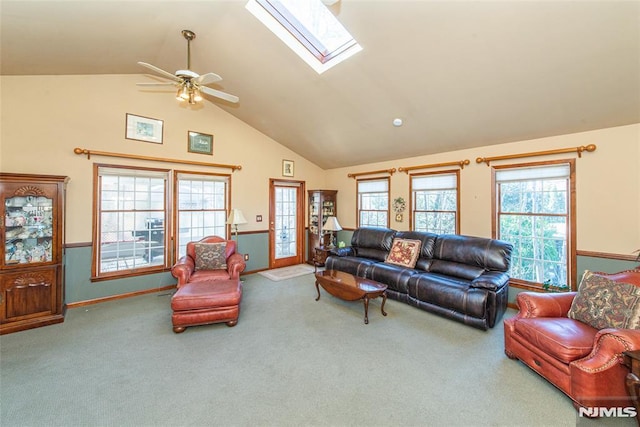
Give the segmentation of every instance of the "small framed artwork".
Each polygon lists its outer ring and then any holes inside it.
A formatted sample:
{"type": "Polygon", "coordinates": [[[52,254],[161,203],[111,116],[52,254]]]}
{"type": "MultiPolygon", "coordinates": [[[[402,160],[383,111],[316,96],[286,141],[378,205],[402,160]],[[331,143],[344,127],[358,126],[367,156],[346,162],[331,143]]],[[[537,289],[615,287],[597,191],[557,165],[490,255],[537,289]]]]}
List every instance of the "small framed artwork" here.
{"type": "Polygon", "coordinates": [[[282,165],[282,176],[289,177],[293,177],[294,175],[294,161],[290,160],[283,160],[282,165]]]}
{"type": "Polygon", "coordinates": [[[188,152],[212,155],[213,153],[213,135],[201,133],[200,132],[188,131],[188,152]]]}
{"type": "Polygon", "coordinates": [[[125,138],[128,139],[160,144],[163,144],[163,120],[161,120],[139,116],[127,113],[126,116],[126,129],[125,138]]]}

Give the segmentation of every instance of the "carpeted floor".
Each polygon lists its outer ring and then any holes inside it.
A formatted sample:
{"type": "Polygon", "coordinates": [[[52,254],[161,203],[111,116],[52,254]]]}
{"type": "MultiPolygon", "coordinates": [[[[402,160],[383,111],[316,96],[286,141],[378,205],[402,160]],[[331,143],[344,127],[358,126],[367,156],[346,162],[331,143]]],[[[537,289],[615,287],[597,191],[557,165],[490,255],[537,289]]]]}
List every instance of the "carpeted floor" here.
{"type": "Polygon", "coordinates": [[[292,266],[262,271],[258,273],[272,281],[280,281],[289,279],[309,274],[314,272],[314,267],[307,264],[300,264],[292,266]]]}
{"type": "Polygon", "coordinates": [[[344,302],[324,293],[318,302],[312,274],[274,283],[256,274],[244,277],[244,293],[239,324],[231,329],[223,324],[189,328],[182,335],[171,332],[170,291],[70,309],[64,323],[0,337],[0,426],[562,426],[636,425],[632,420],[579,420],[569,399],[525,366],[504,356],[502,325],[485,332],[425,312],[393,300],[386,301],[387,318],[379,314],[380,298],[371,302],[368,326],[363,323],[363,304],[344,302]]]}

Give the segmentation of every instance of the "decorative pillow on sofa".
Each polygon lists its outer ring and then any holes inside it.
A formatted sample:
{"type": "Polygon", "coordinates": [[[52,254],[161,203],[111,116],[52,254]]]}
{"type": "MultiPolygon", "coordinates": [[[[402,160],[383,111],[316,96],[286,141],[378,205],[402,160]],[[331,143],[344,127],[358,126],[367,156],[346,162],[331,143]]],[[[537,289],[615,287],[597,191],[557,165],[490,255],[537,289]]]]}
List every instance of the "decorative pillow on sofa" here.
{"type": "Polygon", "coordinates": [[[218,243],[195,243],[195,253],[196,257],[195,262],[195,270],[206,270],[227,269],[226,258],[226,242],[222,242],[218,243]]]}
{"type": "Polygon", "coordinates": [[[587,270],[583,276],[577,294],[572,303],[568,316],[574,319],[590,325],[597,329],[613,328],[634,329],[640,329],[640,287],[626,283],[617,282],[587,270]]]}
{"type": "Polygon", "coordinates": [[[394,238],[390,251],[385,260],[385,262],[410,268],[414,268],[420,254],[421,242],[420,240],[403,239],[394,238]]]}

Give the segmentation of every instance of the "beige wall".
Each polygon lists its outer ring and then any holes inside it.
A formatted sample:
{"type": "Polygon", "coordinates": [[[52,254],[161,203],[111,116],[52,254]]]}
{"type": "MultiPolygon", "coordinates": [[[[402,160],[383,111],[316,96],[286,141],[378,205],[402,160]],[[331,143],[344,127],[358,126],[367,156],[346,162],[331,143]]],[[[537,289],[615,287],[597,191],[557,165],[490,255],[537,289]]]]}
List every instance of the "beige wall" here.
{"type": "MultiPolygon", "coordinates": [[[[352,228],[356,226],[356,187],[355,180],[346,176],[350,173],[464,160],[469,159],[472,163],[460,172],[461,199],[461,234],[491,237],[491,168],[475,162],[476,157],[484,157],[531,152],[596,144],[598,149],[592,153],[586,153],[576,161],[577,213],[577,250],[629,255],[640,247],[640,124],[587,132],[451,152],[327,171],[327,188],[338,188],[339,221],[343,227],[352,228]]],[[[409,175],[397,172],[391,176],[391,200],[401,196],[409,201],[409,175]]],[[[547,157],[495,162],[501,164],[576,157],[576,155],[566,154],[547,157]]],[[[408,229],[408,215],[405,211],[403,223],[397,223],[392,215],[391,227],[397,229],[408,229]]]]}
{"type": "Polygon", "coordinates": [[[114,76],[1,76],[0,81],[1,120],[0,143],[0,170],[7,172],[66,175],[71,178],[68,186],[66,243],[91,242],[92,194],[92,163],[128,164],[226,173],[230,170],[103,157],[88,158],[72,153],[75,147],[93,150],[225,164],[239,164],[243,169],[232,174],[232,205],[241,209],[249,222],[240,231],[263,230],[267,228],[269,178],[281,178],[282,159],[295,160],[295,179],[305,181],[308,188],[321,188],[325,186],[323,170],[209,102],[200,103],[196,108],[181,105],[176,102],[172,92],[153,92],[142,90],[134,84],[144,79],[136,75],[114,76]],[[164,144],[155,144],[125,139],[125,113],[164,120],[164,144]],[[197,131],[214,135],[214,155],[187,153],[187,130],[197,131]],[[263,223],[255,223],[255,215],[263,215],[263,223]]]}
{"type": "MultiPolygon", "coordinates": [[[[268,216],[268,179],[281,177],[281,159],[295,160],[295,179],[305,181],[308,188],[338,189],[339,218],[343,227],[355,228],[355,183],[346,173],[469,159],[472,163],[461,171],[461,234],[491,236],[491,168],[475,162],[476,157],[499,155],[596,144],[598,149],[577,160],[578,250],[628,255],[640,246],[640,124],[520,142],[324,171],[207,101],[194,108],[178,105],[171,93],[143,91],[134,84],[142,79],[136,75],[115,76],[0,76],[1,125],[0,134],[0,171],[68,175],[71,179],[68,188],[67,243],[91,241],[92,185],[92,163],[132,164],[185,169],[185,166],[99,157],[89,160],[72,152],[75,147],[97,150],[159,157],[242,165],[242,170],[233,174],[231,204],[242,209],[249,222],[241,231],[266,230],[266,222],[256,224],[255,215],[268,216]],[[125,112],[164,120],[164,142],[160,145],[124,139],[125,112]],[[187,153],[186,135],[188,130],[214,134],[214,156],[187,153]]],[[[391,198],[401,196],[408,200],[409,178],[406,173],[395,173],[391,180],[391,198]]],[[[408,217],[405,212],[404,223],[390,223],[396,229],[408,229],[408,217]]],[[[196,170],[223,171],[218,169],[192,168],[196,170]]],[[[555,158],[566,158],[570,155],[559,155],[555,158]]]]}

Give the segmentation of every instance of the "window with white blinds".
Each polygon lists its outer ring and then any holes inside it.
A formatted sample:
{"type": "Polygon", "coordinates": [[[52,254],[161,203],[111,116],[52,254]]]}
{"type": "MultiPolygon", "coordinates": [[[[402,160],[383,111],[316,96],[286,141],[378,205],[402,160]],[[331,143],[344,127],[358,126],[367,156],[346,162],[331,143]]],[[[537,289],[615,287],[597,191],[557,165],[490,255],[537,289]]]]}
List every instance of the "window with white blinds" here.
{"type": "Polygon", "coordinates": [[[574,162],[557,163],[495,168],[495,180],[497,201],[494,205],[497,228],[497,238],[511,242],[514,246],[510,276],[529,285],[542,287],[547,284],[562,287],[569,286],[572,276],[571,267],[575,252],[572,242],[572,224],[575,220],[575,214],[572,210],[574,194],[573,172],[574,162]]]}
{"type": "Polygon", "coordinates": [[[453,172],[420,174],[411,176],[411,190],[412,222],[413,230],[432,232],[438,234],[454,234],[458,232],[459,214],[459,194],[458,190],[459,172],[453,172]]]}
{"type": "Polygon", "coordinates": [[[359,227],[389,227],[389,177],[377,179],[365,179],[357,181],[357,188],[358,224],[359,227]]]}

